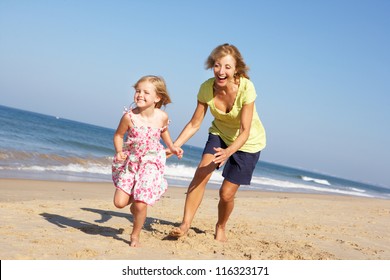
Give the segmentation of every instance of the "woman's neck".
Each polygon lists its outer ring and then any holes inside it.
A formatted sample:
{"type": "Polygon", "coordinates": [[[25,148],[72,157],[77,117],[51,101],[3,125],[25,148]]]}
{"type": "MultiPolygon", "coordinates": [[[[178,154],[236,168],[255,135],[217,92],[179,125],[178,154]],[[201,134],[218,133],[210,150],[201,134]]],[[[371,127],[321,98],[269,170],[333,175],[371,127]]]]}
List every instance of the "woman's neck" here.
{"type": "Polygon", "coordinates": [[[231,82],[226,85],[227,86],[220,87],[214,84],[213,86],[214,92],[215,94],[220,95],[234,95],[237,93],[238,89],[238,85],[232,82],[231,82]]]}

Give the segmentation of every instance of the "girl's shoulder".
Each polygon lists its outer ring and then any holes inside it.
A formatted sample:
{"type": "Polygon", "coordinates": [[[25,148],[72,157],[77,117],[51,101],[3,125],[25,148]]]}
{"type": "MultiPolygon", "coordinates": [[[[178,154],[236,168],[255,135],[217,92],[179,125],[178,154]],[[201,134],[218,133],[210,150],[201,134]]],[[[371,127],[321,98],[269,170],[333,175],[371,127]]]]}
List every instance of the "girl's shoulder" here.
{"type": "Polygon", "coordinates": [[[168,116],[167,112],[164,111],[164,110],[157,108],[155,108],[155,111],[156,115],[158,118],[163,120],[164,121],[168,120],[168,116]]]}
{"type": "Polygon", "coordinates": [[[133,120],[134,114],[133,110],[135,109],[129,108],[129,109],[125,107],[123,113],[123,115],[121,119],[121,122],[123,122],[129,126],[127,127],[132,127],[133,125],[133,120]]]}
{"type": "Polygon", "coordinates": [[[122,117],[122,121],[123,121],[129,124],[132,122],[132,117],[130,112],[125,112],[122,117]]]}

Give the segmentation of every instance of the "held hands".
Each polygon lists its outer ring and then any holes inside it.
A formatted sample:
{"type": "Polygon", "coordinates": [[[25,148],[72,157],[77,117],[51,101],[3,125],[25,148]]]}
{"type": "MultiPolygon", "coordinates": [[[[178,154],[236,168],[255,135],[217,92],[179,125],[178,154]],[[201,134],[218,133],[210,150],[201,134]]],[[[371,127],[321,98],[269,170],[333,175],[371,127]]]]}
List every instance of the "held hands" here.
{"type": "Polygon", "coordinates": [[[183,157],[183,153],[184,153],[182,149],[182,148],[174,146],[174,150],[173,153],[177,155],[178,159],[181,159],[183,157]]]}
{"type": "Polygon", "coordinates": [[[174,154],[179,158],[177,159],[181,159],[183,157],[183,153],[184,153],[182,149],[182,148],[175,146],[171,147],[173,148],[166,148],[166,158],[168,158],[172,156],[174,154]]]}

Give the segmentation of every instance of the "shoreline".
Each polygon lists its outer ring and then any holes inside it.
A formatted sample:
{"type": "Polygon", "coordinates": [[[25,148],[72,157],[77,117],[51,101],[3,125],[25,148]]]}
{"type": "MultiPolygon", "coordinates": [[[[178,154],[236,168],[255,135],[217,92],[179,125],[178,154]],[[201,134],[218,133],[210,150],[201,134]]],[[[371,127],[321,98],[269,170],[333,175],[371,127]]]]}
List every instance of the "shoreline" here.
{"type": "Polygon", "coordinates": [[[3,222],[0,226],[0,245],[2,249],[0,259],[5,260],[119,260],[123,259],[142,260],[172,259],[187,260],[301,260],[390,260],[390,201],[385,199],[366,198],[338,195],[271,192],[246,190],[238,191],[235,202],[235,208],[227,226],[228,243],[221,243],[213,240],[214,228],[217,217],[218,190],[206,189],[204,198],[187,237],[176,240],[167,237],[171,228],[178,225],[182,217],[186,188],[170,186],[159,202],[148,208],[147,219],[140,237],[142,248],[130,248],[128,244],[132,218],[127,207],[123,209],[116,209],[112,202],[114,187],[111,183],[70,182],[16,179],[0,179],[0,211],[3,222]]]}
{"type": "MultiPolygon", "coordinates": [[[[240,187],[239,192],[247,191],[251,192],[272,193],[281,194],[285,193],[289,194],[306,195],[316,195],[335,196],[339,196],[357,198],[365,198],[390,200],[390,197],[370,195],[366,195],[358,193],[354,194],[350,193],[346,193],[342,191],[316,191],[300,190],[302,191],[295,190],[291,191],[283,190],[279,190],[267,189],[268,185],[264,185],[265,189],[262,189],[250,186],[244,185],[240,187]]],[[[9,176],[0,173],[0,180],[21,180],[49,182],[79,183],[82,184],[86,183],[91,184],[112,184],[112,179],[102,180],[104,179],[97,180],[93,178],[79,177],[75,176],[72,180],[68,175],[66,178],[58,178],[58,174],[49,176],[49,178],[42,178],[42,175],[38,175],[35,173],[31,173],[30,176],[9,176]]],[[[180,183],[176,180],[167,178],[168,186],[171,187],[183,189],[187,189],[190,182],[185,181],[185,184],[180,183]]],[[[209,182],[206,189],[215,190],[219,190],[220,183],[209,182]]]]}

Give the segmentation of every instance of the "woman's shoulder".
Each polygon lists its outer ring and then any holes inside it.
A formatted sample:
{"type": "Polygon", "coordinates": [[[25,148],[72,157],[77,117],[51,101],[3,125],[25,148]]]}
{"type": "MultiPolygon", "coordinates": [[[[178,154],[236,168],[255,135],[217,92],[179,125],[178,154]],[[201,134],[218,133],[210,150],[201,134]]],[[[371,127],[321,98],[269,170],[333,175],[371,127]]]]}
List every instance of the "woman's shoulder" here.
{"type": "Polygon", "coordinates": [[[207,80],[201,84],[198,94],[198,100],[204,103],[208,103],[213,97],[213,86],[215,78],[214,77],[207,80]]]}
{"type": "Polygon", "coordinates": [[[201,88],[209,87],[213,88],[212,87],[214,83],[215,78],[213,77],[211,78],[210,78],[205,81],[201,84],[201,88]]]}
{"type": "Polygon", "coordinates": [[[256,91],[254,85],[252,81],[244,77],[241,77],[240,82],[239,90],[240,94],[239,95],[239,99],[242,100],[243,104],[245,104],[253,102],[256,98],[256,91]]]}
{"type": "Polygon", "coordinates": [[[241,77],[240,80],[240,85],[241,85],[245,88],[252,87],[250,88],[254,88],[254,86],[253,82],[249,79],[245,77],[241,77]]]}

